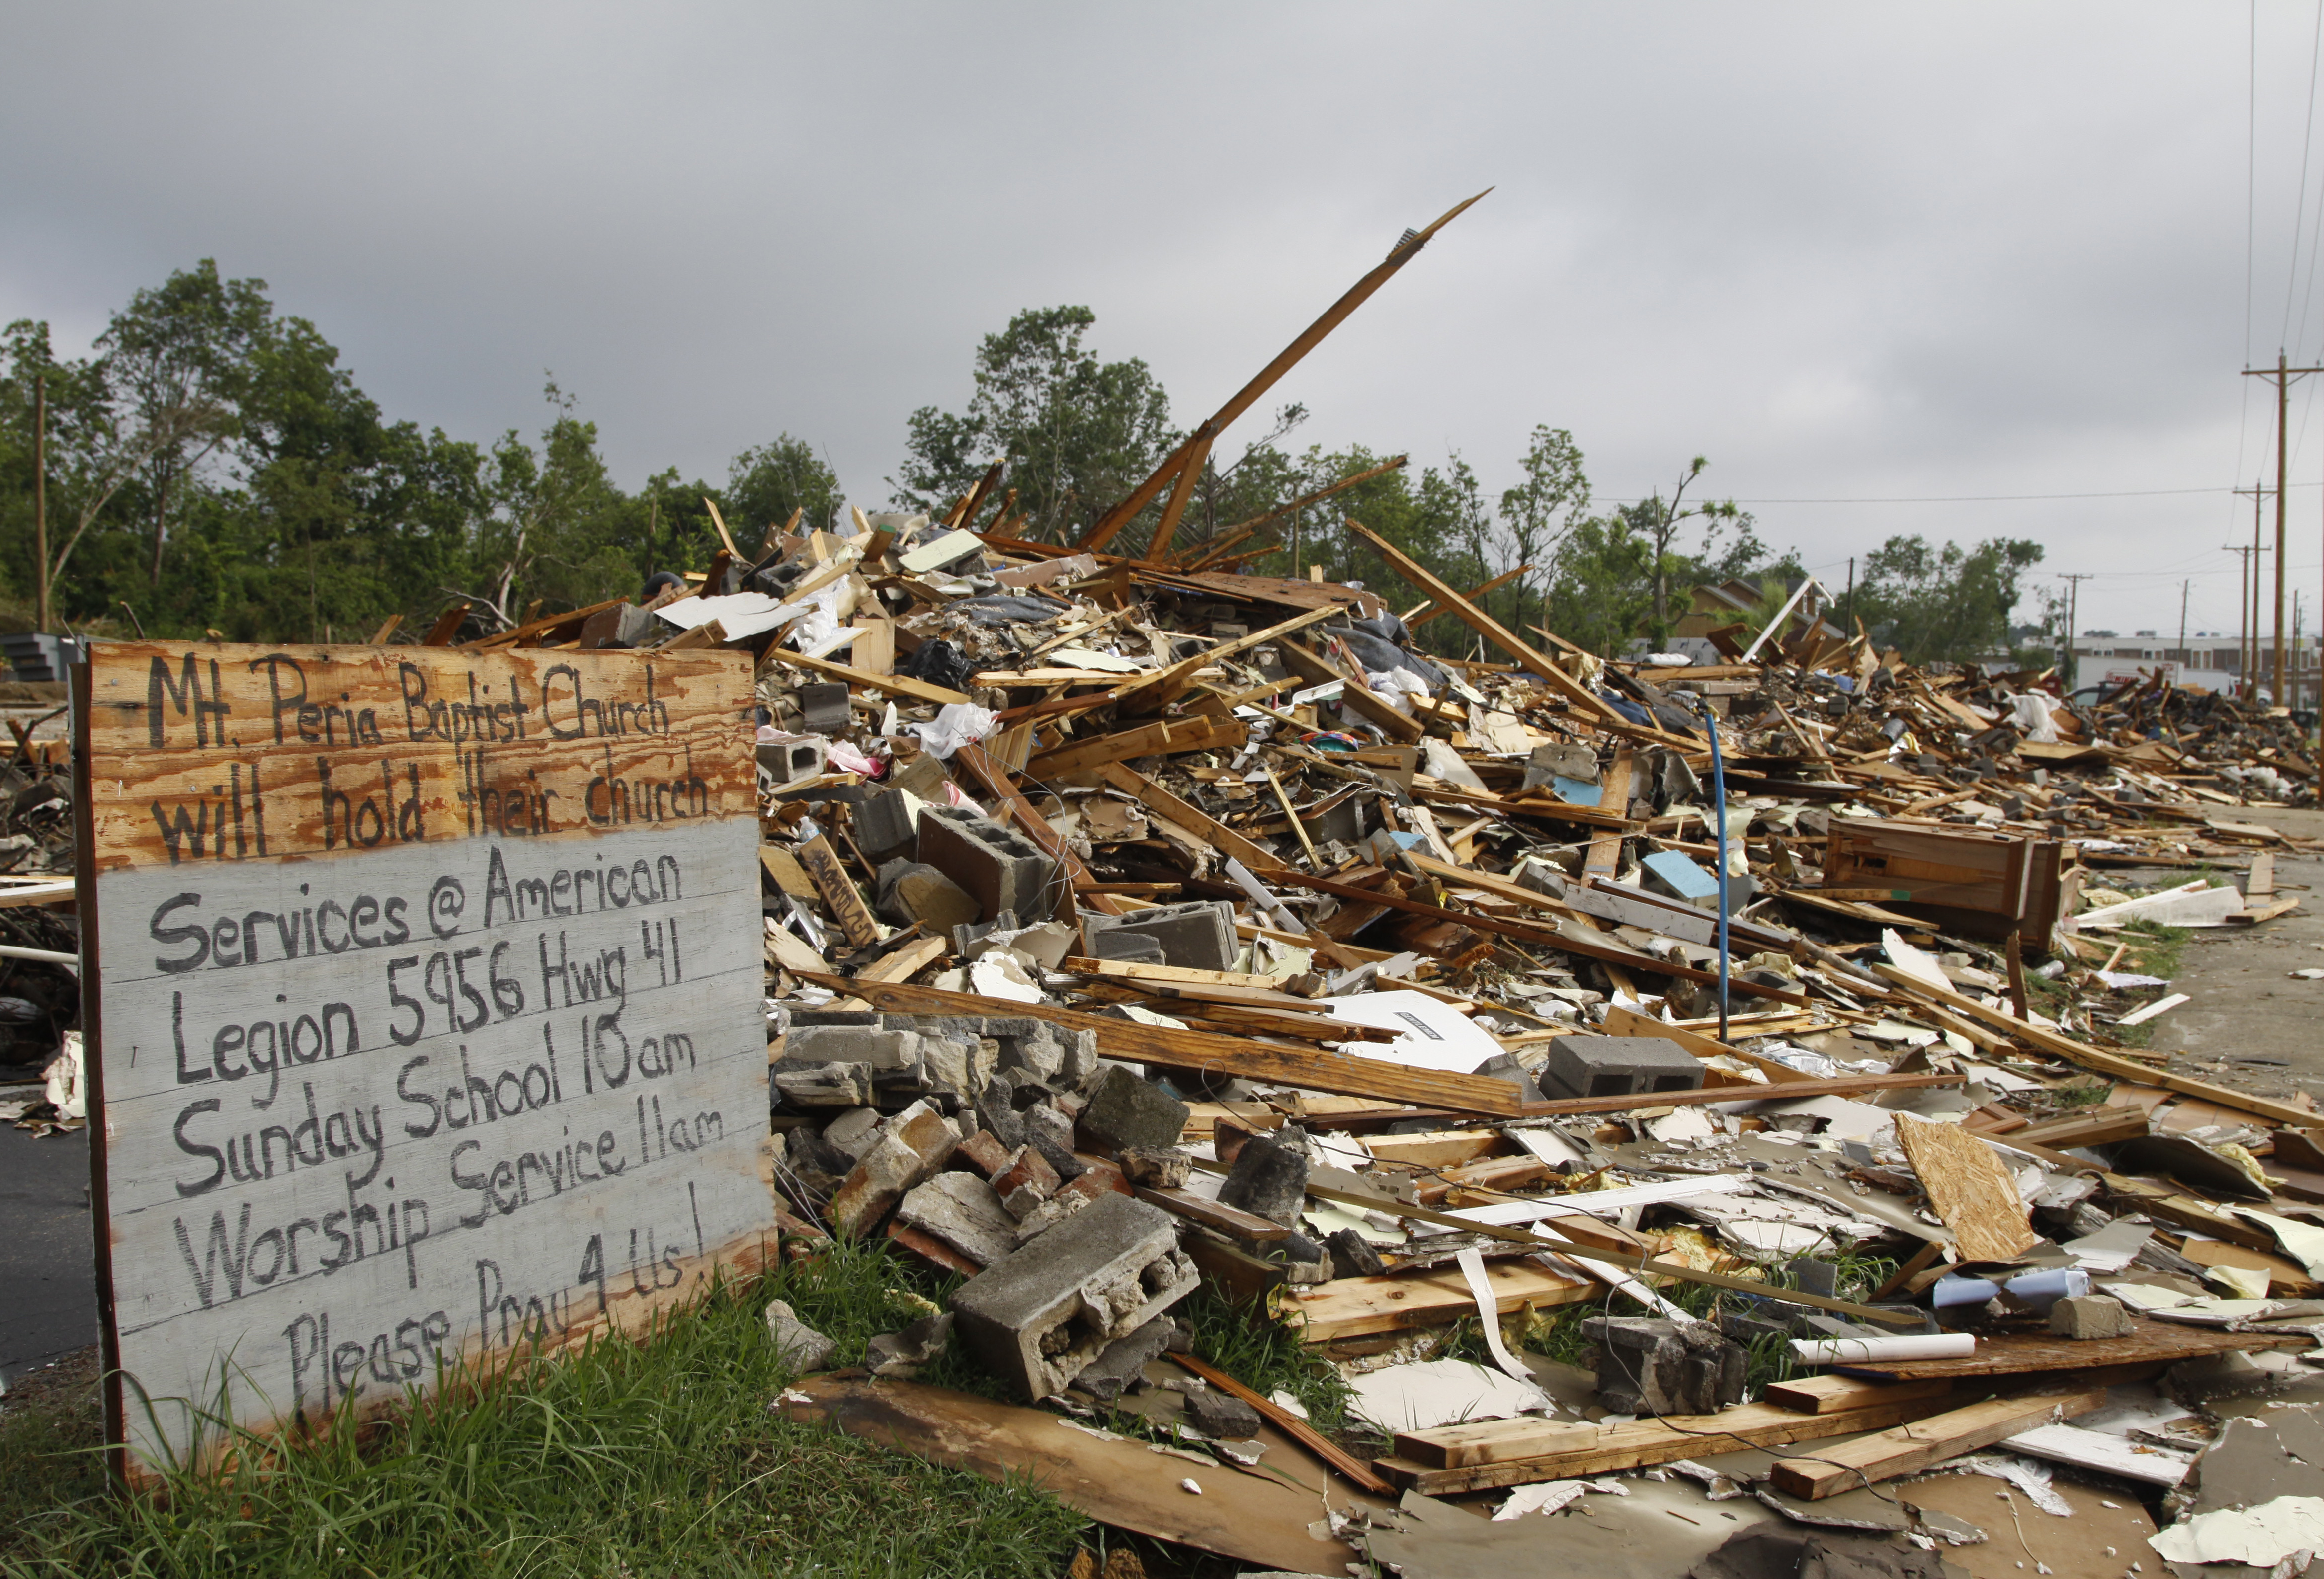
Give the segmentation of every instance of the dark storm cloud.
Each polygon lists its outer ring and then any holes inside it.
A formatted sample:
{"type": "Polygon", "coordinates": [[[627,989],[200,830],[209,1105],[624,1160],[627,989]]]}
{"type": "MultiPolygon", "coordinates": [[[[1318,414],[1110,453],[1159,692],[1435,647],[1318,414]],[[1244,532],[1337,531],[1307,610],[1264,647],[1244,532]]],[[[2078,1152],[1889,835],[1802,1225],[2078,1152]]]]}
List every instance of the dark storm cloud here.
{"type": "MultiPolygon", "coordinates": [[[[1189,423],[1224,398],[1396,239],[1473,190],[1497,187],[1269,397],[1314,411],[1302,439],[1464,453],[1498,488],[1536,421],[1574,429],[1602,496],[1631,496],[1706,453],[1716,489],[1742,498],[1907,497],[2223,486],[2262,464],[2243,411],[2246,40],[2242,14],[2218,7],[1467,6],[211,6],[8,7],[11,94],[0,104],[0,316],[43,315],[84,341],[129,292],[202,255],[271,282],[279,305],[314,319],[389,413],[475,438],[540,424],[544,370],[578,397],[626,481],[665,465],[714,476],[734,451],[786,429],[825,446],[859,502],[882,499],[911,408],[964,402],[973,343],[1025,305],[1087,301],[1102,352],[1151,361],[1189,423]]],[[[2007,505],[1759,506],[1764,534],[1833,567],[1893,531],[2040,537],[2056,569],[2098,569],[2084,612],[2125,626],[2175,620],[2181,574],[2231,621],[2230,499],[2183,496],[2007,505]]],[[[2282,328],[2312,15],[2261,15],[2257,354],[2271,356],[2282,328]]],[[[2296,498],[2308,521],[2293,566],[2315,565],[2317,489],[2296,498]]]]}

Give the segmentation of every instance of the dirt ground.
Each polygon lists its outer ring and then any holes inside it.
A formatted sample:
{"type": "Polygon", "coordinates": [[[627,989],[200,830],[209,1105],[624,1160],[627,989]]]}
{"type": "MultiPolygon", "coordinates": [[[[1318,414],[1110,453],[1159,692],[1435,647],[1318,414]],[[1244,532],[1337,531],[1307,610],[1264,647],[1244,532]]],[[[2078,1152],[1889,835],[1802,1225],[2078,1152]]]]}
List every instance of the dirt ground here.
{"type": "MultiPolygon", "coordinates": [[[[2190,994],[2192,1001],[2161,1019],[2151,1044],[2156,1049],[2185,1049],[2174,1070],[2281,1100],[2304,1090],[2324,1108],[2324,981],[2292,980],[2289,973],[2304,968],[2324,968],[2324,858],[2276,853],[2275,881],[2278,898],[2302,900],[2302,910],[2257,927],[2198,929],[2185,950],[2171,991],[2190,994]]],[[[2301,837],[2324,837],[2324,810],[2236,809],[2232,817],[2301,837]]]]}

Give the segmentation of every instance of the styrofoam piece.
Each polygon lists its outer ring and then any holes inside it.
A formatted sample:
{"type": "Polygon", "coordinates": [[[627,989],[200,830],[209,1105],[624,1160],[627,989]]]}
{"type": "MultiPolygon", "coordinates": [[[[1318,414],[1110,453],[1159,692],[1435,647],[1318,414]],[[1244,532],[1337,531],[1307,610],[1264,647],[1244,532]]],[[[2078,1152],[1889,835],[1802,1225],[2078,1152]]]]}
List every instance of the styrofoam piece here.
{"type": "Polygon", "coordinates": [[[1967,1333],[1816,1340],[1794,1339],[1790,1343],[1794,1358],[1803,1363],[1826,1365],[1878,1362],[1968,1357],[1975,1352],[1976,1337],[1967,1333]]]}
{"type": "Polygon", "coordinates": [[[1452,1008],[1422,993],[1409,991],[1391,991],[1319,999],[1338,1018],[1400,1033],[1393,1043],[1363,1043],[1364,1056],[1418,1068],[1468,1074],[1503,1051],[1499,1043],[1452,1008]]]}

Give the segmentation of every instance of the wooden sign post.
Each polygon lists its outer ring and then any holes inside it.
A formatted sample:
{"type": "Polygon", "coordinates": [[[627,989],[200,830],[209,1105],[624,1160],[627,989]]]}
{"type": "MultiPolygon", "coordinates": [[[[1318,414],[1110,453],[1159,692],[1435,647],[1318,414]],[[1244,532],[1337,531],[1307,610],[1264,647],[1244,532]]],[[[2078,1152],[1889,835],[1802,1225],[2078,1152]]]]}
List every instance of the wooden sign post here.
{"type": "Polygon", "coordinates": [[[309,1428],[342,1407],[378,1407],[536,1344],[554,1348],[599,1328],[630,1331],[699,1291],[717,1264],[754,1265],[773,1241],[771,1197],[759,1173],[767,1116],[750,667],[742,655],[101,643],[75,675],[79,873],[100,1296],[112,1433],[134,1473],[214,1449],[223,1428],[309,1428]]]}

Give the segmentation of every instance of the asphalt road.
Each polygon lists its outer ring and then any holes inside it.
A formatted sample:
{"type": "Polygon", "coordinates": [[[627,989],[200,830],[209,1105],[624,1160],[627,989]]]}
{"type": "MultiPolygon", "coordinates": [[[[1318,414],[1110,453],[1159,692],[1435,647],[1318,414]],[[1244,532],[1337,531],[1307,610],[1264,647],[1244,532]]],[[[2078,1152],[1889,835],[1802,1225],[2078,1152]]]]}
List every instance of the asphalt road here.
{"type": "Polygon", "coordinates": [[[41,1138],[0,1124],[0,1377],[9,1379],[98,1341],[90,1218],[87,1204],[89,1157],[87,1131],[41,1138]]]}

